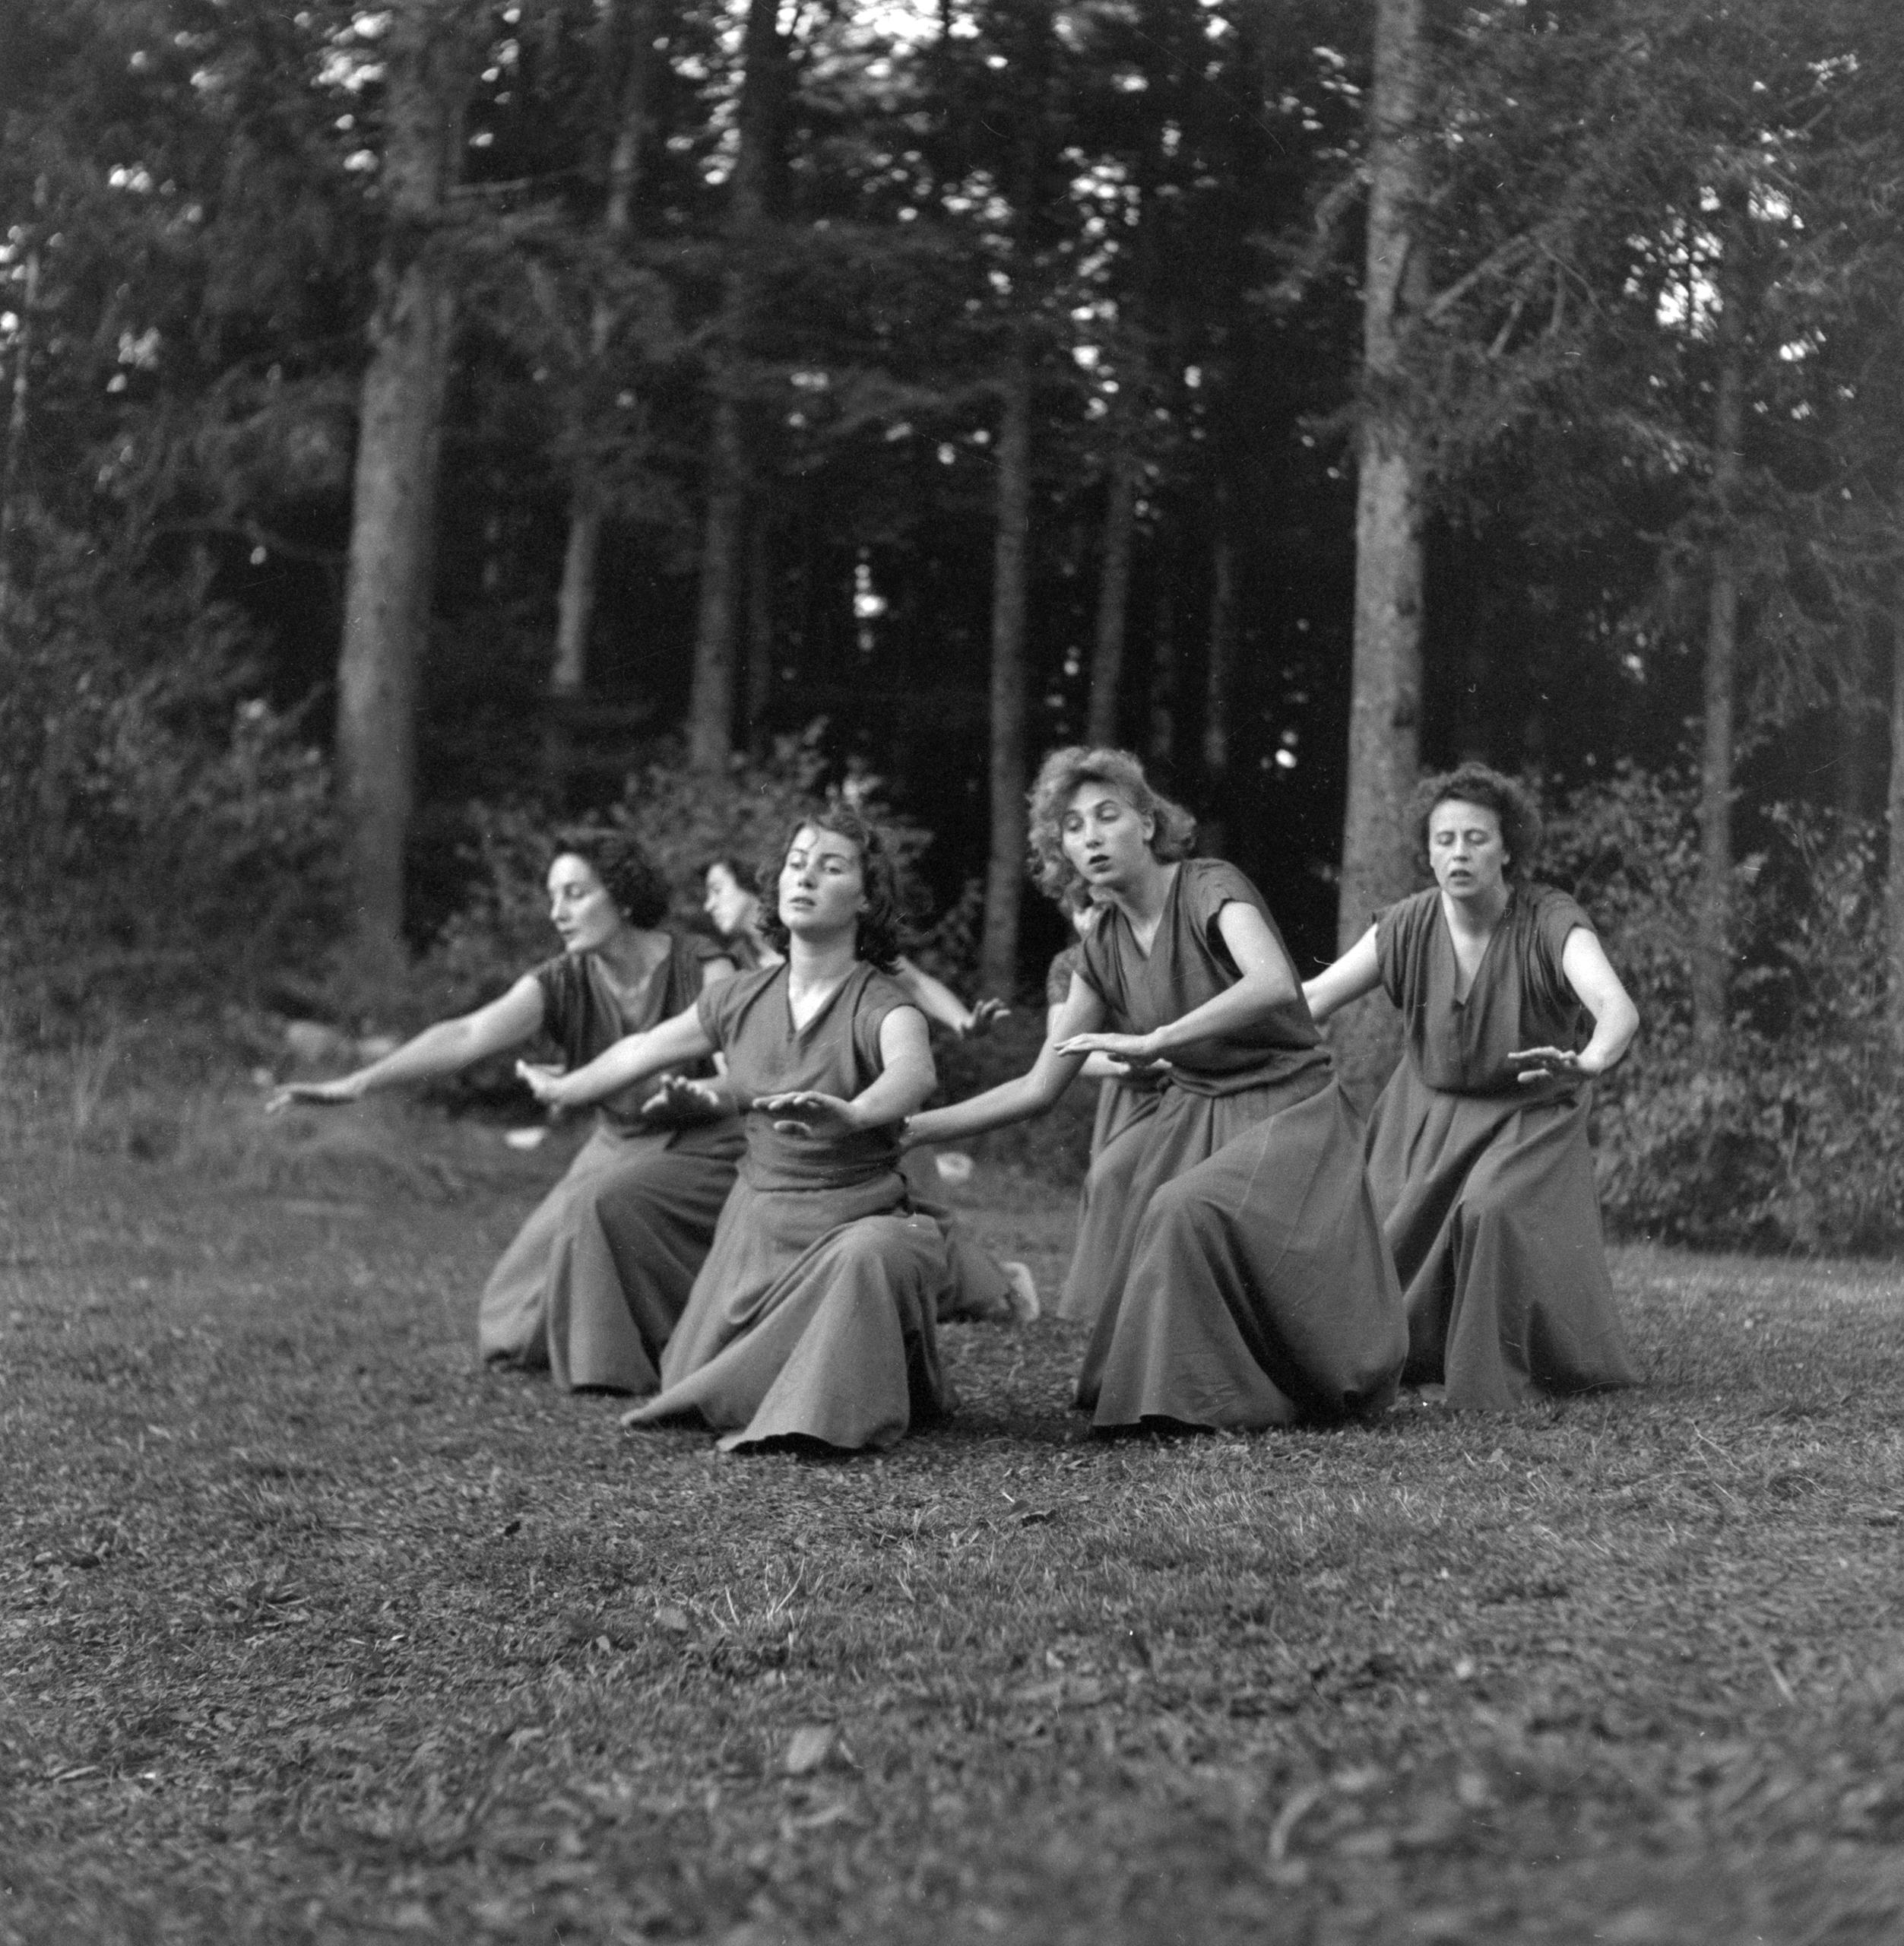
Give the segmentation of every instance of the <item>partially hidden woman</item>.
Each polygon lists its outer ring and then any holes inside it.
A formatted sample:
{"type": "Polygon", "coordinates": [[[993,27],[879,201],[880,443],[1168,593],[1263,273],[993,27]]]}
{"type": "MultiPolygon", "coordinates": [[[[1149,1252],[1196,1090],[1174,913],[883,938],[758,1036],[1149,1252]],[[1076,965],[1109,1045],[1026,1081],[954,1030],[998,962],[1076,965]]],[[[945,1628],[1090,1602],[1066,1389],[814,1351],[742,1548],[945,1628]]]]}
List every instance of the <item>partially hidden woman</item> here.
{"type": "Polygon", "coordinates": [[[1412,809],[1415,834],[1436,886],[1389,907],[1351,949],[1304,988],[1318,1020],[1380,986],[1403,1014],[1405,1056],[1371,1114],[1369,1174],[1404,1289],[1411,1340],[1405,1383],[1443,1384],[1449,1407],[1502,1410],[1539,1396],[1635,1383],[1606,1264],[1588,1134],[1592,1079],[1620,1060],[1637,1031],[1638,1015],[1582,908],[1566,894],[1525,878],[1541,831],[1535,803],[1519,784],[1482,765],[1472,762],[1424,784],[1412,809]]]}
{"type": "Polygon", "coordinates": [[[725,1054],[728,1085],[743,1108],[747,1150],[708,1255],[661,1365],[662,1390],[623,1420],[629,1425],[698,1416],[728,1450],[793,1437],[847,1450],[887,1447],[948,1406],[936,1334],[934,1298],[948,1273],[939,1225],[913,1207],[899,1165],[899,1126],[931,1092],[935,1079],[925,1019],[891,976],[899,913],[895,867],[880,832],[854,810],[841,806],[814,812],[789,835],[765,932],[784,959],[707,991],[692,1009],[620,1044],[576,1073],[528,1075],[540,1098],[562,1107],[582,1105],[680,1062],[725,1054]]]}
{"type": "MultiPolygon", "coordinates": [[[[486,1361],[549,1371],[562,1388],[648,1393],[657,1384],[660,1360],[713,1238],[743,1143],[738,1117],[709,1089],[683,1085],[714,1079],[711,1063],[689,1057],[641,1087],[618,1090],[603,1100],[596,1127],[568,1171],[529,1217],[492,1273],[479,1304],[479,1352],[486,1361]]],[[[564,948],[474,1013],[435,1024],[385,1057],[337,1080],[287,1088],[272,1102],[348,1103],[380,1090],[445,1076],[547,1032],[571,1066],[583,1065],[626,1035],[674,1016],[734,974],[733,962],[706,941],[661,924],[668,905],[665,887],[638,847],[619,832],[591,829],[560,833],[546,877],[552,920],[564,948]]]]}
{"type": "MultiPolygon", "coordinates": [[[[1031,1270],[1022,1261],[999,1262],[976,1242],[945,1204],[920,1190],[914,1183],[914,1204],[940,1222],[947,1244],[950,1278],[936,1300],[939,1321],[1034,1322],[1040,1314],[1041,1304],[1031,1270]]],[[[740,968],[749,972],[778,962],[782,954],[764,937],[762,898],[756,885],[759,874],[730,853],[711,860],[703,869],[703,910],[740,968]]],[[[893,961],[892,975],[920,1013],[961,1038],[984,1036],[1009,1011],[1000,1000],[988,997],[968,1008],[951,989],[901,954],[893,961]]]]}
{"type": "Polygon", "coordinates": [[[1092,1053],[1107,1053],[1142,1070],[1163,1065],[1165,1079],[1120,1203],[1091,1200],[1070,1273],[1074,1284],[1095,1288],[1100,1303],[1076,1396],[1101,1430],[1163,1422],[1202,1427],[1256,1428],[1380,1409],[1392,1397],[1406,1342],[1400,1299],[1362,1168],[1362,1127],[1332,1081],[1330,1058],[1311,1023],[1286,949],[1259,893],[1234,867],[1190,856],[1195,827],[1187,813],[1152,789],[1136,758],[1123,751],[1067,748],[1047,757],[1031,796],[1031,843],[1039,880],[1056,896],[1083,889],[1102,907],[1043,1049],[1028,1073],[964,1102],[914,1117],[908,1139],[932,1143],[965,1136],[1047,1109],[1092,1053]]]}

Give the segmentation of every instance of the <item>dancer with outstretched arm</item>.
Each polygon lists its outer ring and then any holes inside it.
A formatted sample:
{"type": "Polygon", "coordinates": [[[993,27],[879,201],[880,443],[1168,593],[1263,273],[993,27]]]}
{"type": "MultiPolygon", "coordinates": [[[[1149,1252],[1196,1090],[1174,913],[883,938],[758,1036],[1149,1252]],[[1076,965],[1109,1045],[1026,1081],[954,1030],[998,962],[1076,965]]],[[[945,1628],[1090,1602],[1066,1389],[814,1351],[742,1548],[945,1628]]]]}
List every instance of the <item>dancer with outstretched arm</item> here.
{"type": "MultiPolygon", "coordinates": [[[[657,1383],[659,1360],[712,1239],[743,1145],[739,1120],[710,1083],[712,1064],[690,1056],[672,1070],[603,1099],[597,1127],[564,1176],[531,1214],[493,1271],[479,1304],[478,1350],[489,1362],[549,1370],[562,1388],[647,1393],[657,1383]]],[[[664,926],[666,887],[632,838],[613,829],[577,827],[557,835],[546,878],[552,921],[564,948],[483,1008],[429,1028],[382,1059],[337,1079],[282,1089],[268,1106],[348,1105],[379,1091],[448,1076],[548,1033],[572,1065],[582,1065],[625,1035],[674,1015],[735,971],[731,961],[705,941],[664,926]]]]}
{"type": "Polygon", "coordinates": [[[1143,1147],[1122,1206],[1091,1203],[1071,1274],[1098,1285],[1101,1303],[1078,1383],[1077,1400],[1101,1430],[1158,1424],[1250,1429],[1380,1409],[1392,1398],[1405,1342],[1399,1297],[1363,1172],[1361,1125],[1332,1081],[1330,1057],[1311,1023],[1287,951],[1259,893],[1234,867],[1190,856],[1195,827],[1187,813],[1151,788],[1137,759],[1123,751],[1068,748],[1047,757],[1031,796],[1030,841],[1040,883],[1056,896],[1081,889],[1101,904],[1066,1000],[1031,1071],[968,1101],[914,1117],[908,1139],[923,1143],[958,1139],[1047,1110],[1094,1052],[1167,1073],[1157,1109],[1141,1125],[1143,1147]]]}
{"type": "Polygon", "coordinates": [[[1635,1383],[1606,1263],[1588,1133],[1592,1082],[1622,1057],[1638,1028],[1638,1013],[1582,910],[1570,897],[1527,876],[1541,830],[1534,801],[1520,784],[1484,765],[1471,762],[1424,784],[1411,813],[1415,837],[1436,886],[1389,908],[1349,950],[1304,988],[1319,1021],[1380,986],[1403,1014],[1405,1053],[1370,1118],[1369,1175],[1405,1292],[1411,1338],[1405,1382],[1443,1386],[1449,1407],[1503,1410],[1536,1396],[1635,1383]]]}
{"type": "Polygon", "coordinates": [[[933,1298],[948,1274],[940,1227],[914,1207],[899,1164],[899,1126],[931,1092],[935,1079],[925,1019],[891,977],[899,915],[895,864],[882,833],[856,811],[842,805],[813,812],[789,835],[765,933],[784,959],[708,992],[693,1009],[618,1045],[575,1074],[524,1070],[538,1097],[557,1107],[582,1106],[677,1063],[725,1054],[728,1082],[743,1111],[747,1150],[708,1257],[661,1365],[662,1390],[623,1419],[632,1426],[698,1417],[730,1449],[791,1439],[849,1450],[887,1447],[948,1407],[936,1334],[933,1298]]]}

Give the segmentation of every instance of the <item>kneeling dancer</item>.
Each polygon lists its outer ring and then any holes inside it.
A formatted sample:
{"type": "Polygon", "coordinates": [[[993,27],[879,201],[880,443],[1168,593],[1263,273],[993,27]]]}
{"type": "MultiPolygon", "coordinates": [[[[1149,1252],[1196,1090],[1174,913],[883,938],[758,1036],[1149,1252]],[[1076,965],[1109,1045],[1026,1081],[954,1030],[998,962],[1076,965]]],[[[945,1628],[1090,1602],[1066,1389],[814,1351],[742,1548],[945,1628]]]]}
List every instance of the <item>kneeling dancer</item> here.
{"type": "Polygon", "coordinates": [[[948,1406],[935,1333],[934,1298],[949,1274],[940,1226],[913,1207],[899,1166],[899,1125],[930,1093],[935,1079],[924,1017],[890,977],[899,921],[895,864],[879,830],[854,810],[842,805],[816,812],[797,826],[785,850],[765,935],[786,959],[709,990],[694,1009],[623,1042],[572,1076],[530,1077],[541,1099],[578,1106],[666,1066],[721,1051],[743,1116],[747,1149],[710,1250],[661,1364],[661,1390],[623,1418],[627,1425],[697,1415],[720,1434],[724,1449],[797,1437],[842,1449],[887,1447],[948,1406]]]}
{"type": "Polygon", "coordinates": [[[1102,905],[1044,1046],[1028,1073],[962,1103],[914,1117],[908,1139],[925,1143],[961,1138],[1047,1110],[1094,1052],[1164,1075],[1157,1107],[1126,1139],[1142,1140],[1122,1199],[1088,1201],[1069,1284],[1095,1281],[1102,1298],[1076,1395],[1101,1430],[1155,1422],[1250,1429],[1377,1409],[1392,1399],[1406,1342],[1400,1297],[1363,1171],[1361,1124],[1335,1086],[1280,934],[1257,889],[1227,863],[1190,857],[1195,827],[1187,813],[1150,788],[1138,759],[1124,751],[1069,748],[1047,757],[1031,796],[1031,845],[1038,882],[1060,899],[1079,890],[1102,905]]]}
{"type": "Polygon", "coordinates": [[[1523,878],[1540,834],[1534,803],[1518,783],[1475,762],[1424,783],[1415,802],[1415,834],[1437,885],[1387,908],[1360,941],[1304,989],[1319,1020],[1380,984],[1403,1014],[1406,1052],[1370,1118],[1369,1174],[1405,1294],[1410,1338],[1406,1381],[1444,1383],[1449,1407],[1502,1410],[1538,1396],[1635,1383],[1605,1257],[1588,1130],[1592,1079],[1620,1058],[1636,1032],[1639,1016],[1581,908],[1565,894],[1523,878]]]}
{"type": "MultiPolygon", "coordinates": [[[[738,1120],[714,1090],[711,1063],[687,1060],[654,1087],[603,1095],[597,1129],[507,1248],[487,1281],[479,1304],[478,1351],[489,1362],[549,1371],[562,1388],[645,1393],[655,1387],[658,1361],[712,1238],[743,1144],[738,1120]]],[[[546,1033],[572,1066],[589,1060],[626,1035],[670,1017],[735,971],[732,961],[706,941],[665,925],[666,887],[633,840],[613,828],[575,827],[559,834],[546,878],[551,918],[564,950],[517,980],[502,996],[469,1014],[433,1025],[382,1059],[336,1080],[284,1089],[270,1104],[346,1105],[378,1091],[446,1076],[546,1033]]]]}

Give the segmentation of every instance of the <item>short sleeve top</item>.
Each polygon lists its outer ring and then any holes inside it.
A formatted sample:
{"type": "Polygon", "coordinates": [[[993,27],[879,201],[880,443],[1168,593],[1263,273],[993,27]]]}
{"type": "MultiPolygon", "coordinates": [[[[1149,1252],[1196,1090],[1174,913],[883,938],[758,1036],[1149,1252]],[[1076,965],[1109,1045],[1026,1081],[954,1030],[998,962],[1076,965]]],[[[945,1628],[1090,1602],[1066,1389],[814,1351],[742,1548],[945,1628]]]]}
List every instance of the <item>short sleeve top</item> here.
{"type": "MultiPolygon", "coordinates": [[[[544,1029],[557,1044],[570,1070],[585,1065],[627,1035],[643,1032],[693,1006],[701,993],[705,965],[711,960],[727,956],[721,946],[697,936],[670,930],[669,950],[637,990],[626,990],[613,981],[597,954],[560,954],[534,968],[531,975],[542,991],[544,1029]]],[[[657,1075],[610,1097],[600,1106],[602,1119],[624,1132],[647,1130],[638,1111],[665,1078],[657,1075]]],[[[715,1073],[711,1063],[704,1060],[670,1071],[692,1079],[707,1078],[715,1073]]]]}
{"type": "Polygon", "coordinates": [[[752,1104],[759,1097],[801,1091],[817,1092],[851,1101],[884,1072],[879,1038],[883,1022],[895,1008],[914,1005],[897,982],[861,961],[803,1028],[793,1025],[788,990],[789,967],[784,962],[721,983],[701,996],[699,1015],[705,1032],[726,1054],[728,1079],[744,1116],[747,1149],[740,1172],[753,1188],[765,1190],[823,1189],[862,1184],[898,1168],[900,1131],[896,1124],[825,1143],[778,1133],[752,1104]]]}
{"type": "Polygon", "coordinates": [[[1072,978],[1079,968],[1082,956],[1082,942],[1077,942],[1059,952],[1050,962],[1045,980],[1045,1000],[1047,1008],[1062,1004],[1069,996],[1072,978]]]}
{"type": "MultiPolygon", "coordinates": [[[[1080,974],[1104,1003],[1116,1031],[1143,1035],[1177,1019],[1237,983],[1241,975],[1222,939],[1216,921],[1224,906],[1237,901],[1247,904],[1261,915],[1287,960],[1288,949],[1262,895],[1243,873],[1221,860],[1189,859],[1177,866],[1148,954],[1139,949],[1126,915],[1113,905],[1104,907],[1081,946],[1080,974]]],[[[1205,1094],[1223,1094],[1285,1076],[1305,1065],[1327,1065],[1329,1057],[1299,990],[1294,990],[1266,1017],[1243,1030],[1173,1054],[1174,1083],[1205,1094]]]]}
{"type": "Polygon", "coordinates": [[[1377,918],[1377,951],[1383,987],[1402,1014],[1408,1057],[1427,1086],[1445,1092],[1477,1095],[1525,1093],[1538,1098],[1576,1092],[1579,1083],[1557,1079],[1522,1084],[1506,1060],[1511,1051],[1544,1044],[1578,1050],[1590,1031],[1590,1019],[1564,974],[1561,959],[1567,939],[1576,928],[1593,929],[1573,899],[1551,887],[1532,885],[1510,887],[1510,898],[1465,997],[1458,998],[1459,968],[1439,889],[1430,889],[1390,906],[1377,918]]]}

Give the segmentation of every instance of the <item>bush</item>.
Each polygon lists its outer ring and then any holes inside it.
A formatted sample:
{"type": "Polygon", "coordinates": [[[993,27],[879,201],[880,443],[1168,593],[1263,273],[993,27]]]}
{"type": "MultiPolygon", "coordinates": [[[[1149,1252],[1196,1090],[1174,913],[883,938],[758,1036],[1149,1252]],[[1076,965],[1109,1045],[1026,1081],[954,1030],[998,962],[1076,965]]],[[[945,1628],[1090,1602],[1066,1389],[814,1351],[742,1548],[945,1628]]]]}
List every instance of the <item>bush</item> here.
{"type": "Polygon", "coordinates": [[[1739,958],[1731,1028],[1716,1062],[1695,1052],[1691,1028],[1690,921],[1696,859],[1694,794],[1690,785],[1626,769],[1609,783],[1573,794],[1551,822],[1544,876],[1579,895],[1642,1013],[1643,1031],[1632,1056],[1598,1090],[1598,1169],[1605,1215],[1615,1233],[1707,1247],[1812,1252],[1883,1250],[1904,1240],[1904,1069],[1887,1022],[1888,969],[1877,831],[1811,811],[1777,807],[1767,816],[1764,849],[1741,862],[1734,890],[1739,958]]]}

